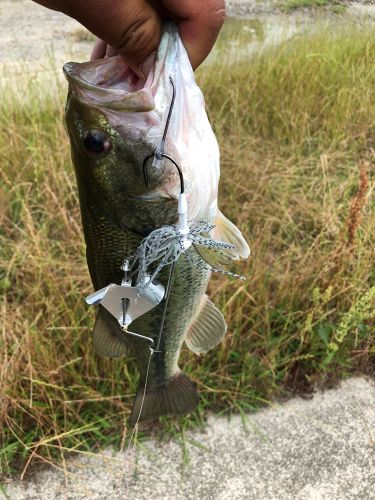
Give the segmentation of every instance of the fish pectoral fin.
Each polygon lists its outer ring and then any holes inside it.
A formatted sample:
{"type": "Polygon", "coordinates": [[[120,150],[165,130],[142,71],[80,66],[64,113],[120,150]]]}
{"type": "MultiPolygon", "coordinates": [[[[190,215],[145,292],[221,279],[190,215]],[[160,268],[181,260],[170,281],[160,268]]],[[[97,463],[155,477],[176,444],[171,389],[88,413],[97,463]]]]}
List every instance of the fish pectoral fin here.
{"type": "Polygon", "coordinates": [[[204,295],[187,333],[185,340],[186,344],[194,353],[199,354],[207,352],[210,349],[216,346],[223,338],[227,330],[227,326],[222,314],[210,300],[207,295],[204,295]]]}
{"type": "Polygon", "coordinates": [[[214,222],[215,226],[212,232],[212,237],[217,240],[232,244],[235,248],[233,250],[229,250],[229,254],[236,259],[241,258],[245,258],[249,257],[250,253],[250,249],[246,241],[237,227],[230,221],[218,210],[218,212],[214,222]]]}
{"type": "Polygon", "coordinates": [[[130,419],[131,425],[135,425],[139,421],[148,420],[152,420],[165,415],[182,415],[194,410],[199,403],[199,395],[196,388],[196,384],[186,375],[182,372],[179,372],[171,379],[163,385],[156,387],[144,390],[144,385],[139,388],[134,402],[130,419]]]}
{"type": "Polygon", "coordinates": [[[99,355],[116,358],[123,356],[126,352],[126,345],[125,341],[121,339],[120,335],[116,334],[116,330],[119,330],[119,325],[113,316],[100,306],[99,307],[93,332],[93,346],[95,350],[99,355]]]}
{"type": "Polygon", "coordinates": [[[199,255],[207,264],[214,269],[220,269],[224,266],[229,265],[233,260],[233,256],[230,250],[221,250],[209,248],[203,246],[195,243],[193,243],[194,248],[199,255]]]}

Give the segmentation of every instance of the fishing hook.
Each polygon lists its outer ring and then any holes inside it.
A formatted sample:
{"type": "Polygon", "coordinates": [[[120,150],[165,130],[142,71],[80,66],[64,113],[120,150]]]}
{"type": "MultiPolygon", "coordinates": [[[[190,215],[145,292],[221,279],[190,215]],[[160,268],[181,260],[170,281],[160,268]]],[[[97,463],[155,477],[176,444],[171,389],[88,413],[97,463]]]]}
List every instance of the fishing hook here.
{"type": "MultiPolygon", "coordinates": [[[[174,165],[178,172],[180,181],[180,193],[178,203],[179,227],[180,233],[185,235],[189,232],[187,217],[187,206],[185,194],[185,185],[182,170],[175,160],[170,156],[164,153],[165,143],[174,105],[176,96],[176,88],[172,77],[168,77],[172,86],[172,98],[161,142],[159,148],[153,153],[146,157],[143,163],[143,174],[146,187],[149,183],[147,168],[147,162],[152,158],[154,158],[152,165],[155,167],[159,167],[163,158],[167,159],[174,165]]],[[[173,262],[169,270],[168,281],[165,292],[164,299],[164,306],[159,330],[156,342],[155,348],[152,352],[160,353],[160,347],[166,316],[172,285],[172,280],[176,266],[176,262],[173,262]]]]}
{"type": "Polygon", "coordinates": [[[164,158],[170,161],[176,168],[178,172],[180,180],[180,194],[184,194],[184,181],[182,171],[180,167],[174,159],[168,155],[164,153],[165,142],[170,123],[171,118],[176,96],[176,89],[175,84],[172,77],[168,77],[172,86],[172,98],[161,142],[159,148],[155,152],[151,154],[146,157],[143,163],[143,172],[144,180],[147,187],[149,183],[149,179],[147,169],[147,162],[152,158],[154,158],[153,165],[159,163],[164,158]]]}

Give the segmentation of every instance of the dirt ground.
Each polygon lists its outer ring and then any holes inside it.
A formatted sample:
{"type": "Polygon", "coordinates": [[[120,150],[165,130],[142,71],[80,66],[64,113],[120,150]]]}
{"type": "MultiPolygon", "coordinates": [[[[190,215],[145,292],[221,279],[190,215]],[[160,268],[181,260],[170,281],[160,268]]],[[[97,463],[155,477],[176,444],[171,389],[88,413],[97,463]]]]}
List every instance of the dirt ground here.
{"type": "MultiPolygon", "coordinates": [[[[95,39],[87,30],[74,20],[60,13],[45,8],[29,0],[0,0],[0,78],[10,78],[25,71],[29,73],[35,71],[50,72],[52,64],[57,68],[61,68],[64,63],[70,60],[81,61],[88,59],[95,39]]],[[[255,0],[228,0],[228,14],[233,15],[240,12],[254,12],[259,10],[259,3],[255,0]]],[[[271,0],[265,0],[262,5],[269,4],[271,0]]]]}
{"type": "MultiPolygon", "coordinates": [[[[42,59],[47,59],[53,54],[57,61],[68,58],[88,57],[94,38],[77,22],[58,12],[49,10],[29,0],[0,0],[0,64],[13,64],[21,62],[40,63],[42,59]]],[[[229,14],[245,9],[249,12],[253,12],[258,3],[254,0],[229,0],[228,5],[229,14]]]]}
{"type": "Polygon", "coordinates": [[[7,75],[26,65],[37,66],[50,63],[52,59],[60,65],[68,59],[85,58],[89,56],[94,38],[77,22],[60,13],[49,10],[29,0],[0,0],[0,65],[5,67],[7,75]]]}
{"type": "MultiPolygon", "coordinates": [[[[22,71],[26,68],[41,70],[51,68],[51,61],[58,67],[69,60],[88,60],[95,37],[91,34],[77,22],[60,13],[49,10],[29,0],[0,0],[0,78],[9,77],[22,71]]],[[[281,0],[226,0],[227,6],[227,13],[230,16],[248,17],[269,16],[278,12],[281,0]]],[[[375,5],[369,5],[363,6],[361,1],[348,3],[350,9],[365,8],[368,15],[375,14],[375,5]]],[[[288,18],[293,25],[294,19],[294,14],[290,14],[288,18]]]]}

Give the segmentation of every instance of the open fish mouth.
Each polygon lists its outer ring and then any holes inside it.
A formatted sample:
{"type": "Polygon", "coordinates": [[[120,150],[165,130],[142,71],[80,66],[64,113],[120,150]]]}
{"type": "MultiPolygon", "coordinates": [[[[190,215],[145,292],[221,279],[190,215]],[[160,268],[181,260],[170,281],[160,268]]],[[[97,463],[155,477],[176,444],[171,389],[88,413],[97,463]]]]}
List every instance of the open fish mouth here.
{"type": "Polygon", "coordinates": [[[115,56],[107,58],[101,59],[84,63],[68,63],[64,65],[64,70],[68,79],[73,82],[86,89],[100,91],[105,94],[108,90],[113,91],[118,91],[134,92],[141,89],[145,86],[146,81],[138,77],[121,56],[115,56]]]}
{"type": "Polygon", "coordinates": [[[154,96],[152,86],[154,75],[152,70],[146,81],[138,77],[126,63],[120,55],[108,58],[84,63],[68,63],[64,65],[64,73],[70,84],[73,93],[81,100],[89,105],[118,111],[141,112],[152,111],[155,107],[154,96]]]}
{"type": "Polygon", "coordinates": [[[175,39],[179,34],[169,30],[162,38],[159,48],[155,56],[155,64],[151,65],[151,69],[146,80],[139,78],[121,56],[116,56],[84,63],[78,63],[70,62],[64,65],[64,73],[70,85],[71,91],[81,100],[87,104],[101,108],[125,112],[147,112],[155,109],[155,96],[159,86],[164,77],[165,65],[173,65],[173,60],[169,61],[171,49],[175,44],[175,39]]]}

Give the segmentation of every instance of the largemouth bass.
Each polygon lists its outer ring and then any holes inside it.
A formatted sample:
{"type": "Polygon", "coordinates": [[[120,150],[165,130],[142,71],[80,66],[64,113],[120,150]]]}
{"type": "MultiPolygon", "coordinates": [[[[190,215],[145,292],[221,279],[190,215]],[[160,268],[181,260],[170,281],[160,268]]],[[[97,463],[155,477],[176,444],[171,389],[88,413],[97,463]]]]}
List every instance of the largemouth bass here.
{"type": "MultiPolygon", "coordinates": [[[[146,81],[139,79],[119,56],[87,63],[68,63],[63,67],[69,83],[66,118],[79,193],[82,221],[87,250],[87,261],[94,288],[99,289],[112,283],[120,284],[123,276],[121,268],[125,258],[135,252],[145,236],[154,230],[177,221],[177,200],[181,188],[179,174],[170,162],[165,161],[161,169],[149,165],[147,186],[143,174],[143,160],[155,152],[161,142],[172,98],[171,77],[176,85],[176,97],[164,149],[179,165],[183,173],[190,220],[215,223],[214,238],[234,244],[233,257],[248,257],[249,249],[239,230],[218,211],[217,201],[219,177],[219,148],[206,114],[203,96],[195,81],[193,71],[175,25],[171,23],[166,26],[153,66],[146,81]]],[[[146,374],[150,352],[148,343],[123,332],[115,318],[99,305],[93,333],[93,344],[96,351],[103,356],[120,357],[130,351],[135,356],[140,372],[140,386],[133,405],[131,421],[151,419],[168,414],[184,414],[194,409],[199,401],[196,385],[178,368],[178,360],[183,341],[196,353],[205,352],[219,343],[227,330],[223,316],[205,294],[210,275],[209,269],[195,264],[201,258],[192,246],[178,260],[174,274],[159,352],[155,352],[151,359],[145,392],[146,374]]],[[[131,323],[131,331],[156,340],[159,331],[163,307],[162,303],[131,323]]],[[[168,270],[164,269],[157,278],[166,286],[168,270]]],[[[211,258],[207,249],[206,258],[211,258]]]]}

